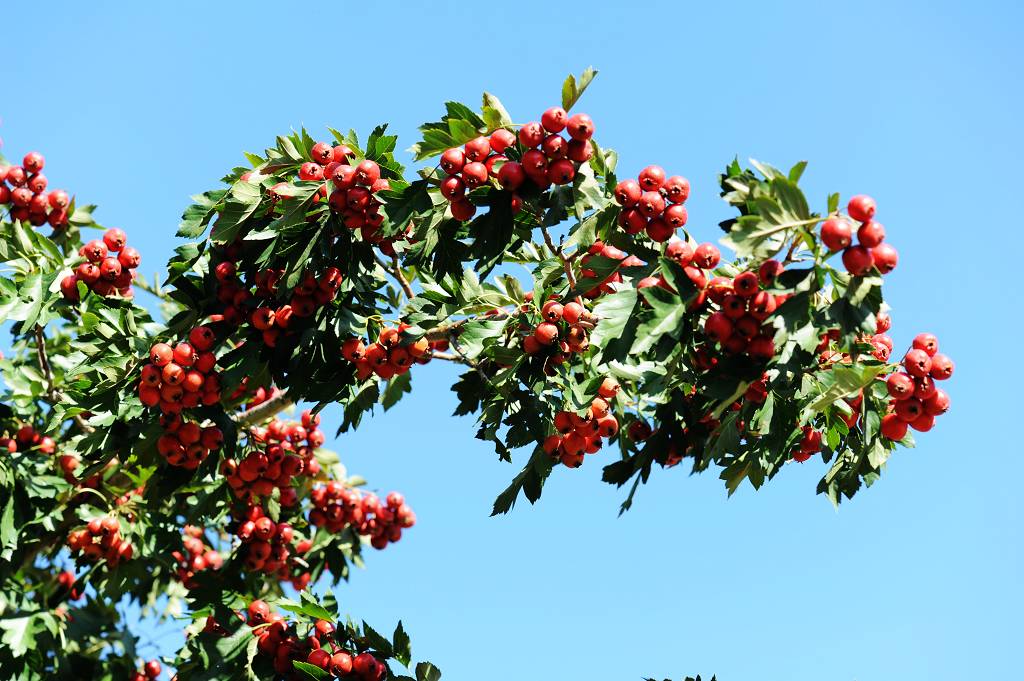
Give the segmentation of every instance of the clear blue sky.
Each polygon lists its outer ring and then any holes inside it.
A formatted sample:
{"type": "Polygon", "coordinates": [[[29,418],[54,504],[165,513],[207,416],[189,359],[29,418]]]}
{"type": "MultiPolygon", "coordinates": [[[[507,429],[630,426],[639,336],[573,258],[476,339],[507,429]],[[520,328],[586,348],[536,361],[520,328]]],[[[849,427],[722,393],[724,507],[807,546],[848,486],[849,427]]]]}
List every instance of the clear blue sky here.
{"type": "Polygon", "coordinates": [[[170,255],[176,222],[191,194],[210,188],[223,173],[291,127],[359,129],[389,120],[407,148],[419,122],[436,119],[446,98],[476,103],[483,89],[499,94],[517,121],[530,119],[555,102],[563,76],[592,64],[602,72],[579,106],[595,118],[599,142],[619,149],[623,172],[655,161],[693,181],[690,224],[698,237],[718,238],[716,223],[728,214],[714,184],[716,173],[735,154],[785,165],[808,158],[807,187],[820,208],[828,191],[872,194],[902,262],[886,284],[900,347],[919,331],[932,330],[957,363],[952,409],[913,451],[897,454],[879,484],[837,511],[813,491],[822,463],[794,466],[759,494],[745,487],[729,501],[714,474],[690,479],[681,469],[656,474],[628,515],[615,517],[623,493],[600,483],[600,459],[577,471],[557,470],[537,507],[521,506],[509,517],[488,518],[491,501],[516,471],[473,438],[473,420],[451,418],[453,367],[431,366],[415,371],[413,396],[334,445],[349,466],[383,491],[402,489],[418,513],[419,525],[340,589],[342,605],[383,629],[404,618],[417,657],[434,660],[450,679],[632,679],[717,673],[722,681],[1017,679],[1024,563],[1017,369],[1021,331],[1017,254],[1024,245],[1014,215],[1022,197],[1014,166],[1022,155],[1021,5],[1008,2],[719,3],[602,2],[562,5],[520,3],[306,3],[304,16],[283,3],[30,3],[10,3],[3,11],[3,89],[0,100],[5,154],[19,157],[31,147],[44,152],[51,181],[100,206],[99,221],[126,228],[150,273],[170,255]]]}

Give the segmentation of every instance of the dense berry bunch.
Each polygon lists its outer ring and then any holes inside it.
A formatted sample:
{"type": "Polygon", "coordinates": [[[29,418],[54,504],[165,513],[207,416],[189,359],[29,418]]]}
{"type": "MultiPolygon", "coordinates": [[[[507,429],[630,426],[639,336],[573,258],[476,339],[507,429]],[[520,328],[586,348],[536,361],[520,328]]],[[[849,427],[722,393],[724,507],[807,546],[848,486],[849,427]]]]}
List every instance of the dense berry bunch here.
{"type": "Polygon", "coordinates": [[[157,440],[157,451],[171,465],[193,470],[213,451],[219,450],[223,444],[223,432],[214,425],[201,426],[197,423],[184,420],[179,414],[164,414],[160,419],[165,433],[157,440]]]}
{"type": "Polygon", "coordinates": [[[28,423],[18,428],[13,437],[0,437],[0,451],[6,451],[10,453],[23,452],[33,449],[45,454],[54,454],[56,450],[56,442],[52,437],[44,435],[28,423]]]}
{"type": "MultiPolygon", "coordinates": [[[[272,613],[267,603],[261,600],[253,600],[247,609],[247,621],[257,639],[258,653],[272,658],[275,671],[290,678],[296,677],[293,662],[300,661],[319,667],[333,677],[364,681],[382,681],[387,675],[387,667],[368,652],[356,653],[340,644],[333,624],[326,620],[317,620],[304,637],[299,635],[298,624],[291,623],[278,613],[272,613]]],[[[207,629],[212,629],[208,619],[207,629]]]]}
{"type": "Polygon", "coordinates": [[[584,307],[581,300],[568,301],[564,305],[557,300],[557,296],[553,296],[541,306],[540,314],[541,320],[533,326],[527,326],[521,329],[525,335],[522,340],[522,348],[527,354],[546,357],[546,369],[553,370],[554,366],[565,362],[571,354],[586,352],[590,345],[588,336],[598,319],[584,307]]]}
{"type": "Polygon", "coordinates": [[[842,262],[849,273],[856,275],[865,275],[873,269],[884,275],[894,269],[898,262],[898,253],[889,243],[884,243],[885,231],[883,225],[873,219],[876,212],[876,203],[872,198],[864,195],[858,195],[851,198],[847,207],[847,212],[850,218],[860,224],[856,231],[857,245],[852,244],[854,232],[850,222],[841,216],[834,216],[827,219],[821,224],[821,241],[832,252],[842,251],[842,262]]]}
{"type": "Polygon", "coordinates": [[[183,410],[197,407],[201,404],[212,405],[221,401],[220,383],[215,367],[217,360],[212,351],[216,336],[208,326],[198,326],[191,330],[188,341],[179,343],[173,347],[166,343],[158,342],[151,347],[149,358],[151,362],[143,366],[138,391],[140,399],[145,406],[159,407],[164,414],[178,414],[183,410]]]}
{"type": "Polygon", "coordinates": [[[487,136],[479,136],[467,142],[463,148],[450,148],[440,157],[440,166],[447,176],[441,183],[441,193],[449,201],[452,214],[457,220],[470,220],[477,209],[468,199],[467,192],[483,186],[493,179],[502,189],[512,192],[512,208],[515,213],[522,207],[518,193],[526,182],[542,191],[553,185],[564,185],[572,183],[581,163],[588,162],[594,152],[590,140],[594,133],[594,122],[585,114],[568,115],[562,107],[553,107],[545,111],[540,122],[530,122],[521,127],[517,135],[508,129],[499,128],[487,136]],[[511,160],[505,153],[514,149],[517,160],[511,160]]]}
{"type": "Polygon", "coordinates": [[[308,551],[311,546],[310,540],[298,538],[292,525],[287,522],[276,522],[266,514],[260,506],[251,506],[245,509],[243,518],[238,524],[235,533],[242,543],[241,557],[247,570],[275,575],[280,581],[292,581],[295,589],[303,589],[308,583],[310,575],[293,575],[293,567],[301,574],[303,567],[292,563],[291,559],[308,551]]]}
{"type": "Polygon", "coordinates": [[[48,180],[42,172],[45,163],[44,156],[34,151],[25,155],[21,166],[0,165],[0,207],[8,207],[11,219],[29,223],[34,226],[41,226],[48,223],[57,230],[68,224],[68,211],[72,198],[63,190],[52,190],[47,192],[48,180]]]}
{"type": "Polygon", "coordinates": [[[221,470],[236,498],[249,501],[268,496],[276,489],[280,489],[280,503],[286,507],[294,506],[298,499],[292,483],[300,476],[316,476],[320,468],[313,451],[324,444],[325,435],[319,428],[320,416],[304,411],[299,422],[288,422],[275,419],[265,427],[252,428],[249,432],[249,440],[253,449],[241,460],[225,459],[221,464],[221,470]]]}
{"type": "Polygon", "coordinates": [[[279,340],[300,330],[304,321],[310,319],[318,309],[335,299],[343,280],[342,272],[336,267],[326,267],[318,275],[308,270],[293,290],[283,289],[284,270],[269,268],[260,270],[250,276],[239,271],[242,256],[241,245],[236,243],[219,250],[217,256],[218,260],[212,269],[216,283],[216,295],[222,311],[211,318],[234,327],[250,324],[258,333],[267,347],[276,347],[279,340]]]}
{"type": "Polygon", "coordinates": [[[903,371],[888,375],[886,385],[891,398],[889,407],[891,411],[882,418],[881,433],[891,440],[901,440],[906,436],[908,427],[924,432],[932,428],[936,417],[945,413],[950,407],[950,396],[936,385],[936,381],[948,380],[953,374],[954,365],[951,359],[938,351],[938,340],[933,334],[923,333],[914,338],[911,349],[907,351],[902,360],[903,371]]]}
{"type": "Polygon", "coordinates": [[[602,438],[611,438],[618,433],[619,425],[618,420],[611,413],[611,402],[619,392],[620,386],[613,378],[605,378],[599,387],[598,394],[582,415],[569,411],[558,412],[554,419],[554,427],[557,433],[548,437],[543,443],[544,451],[554,459],[571,468],[576,468],[582,465],[585,455],[596,453],[602,447],[602,438]]]}
{"type": "Polygon", "coordinates": [[[644,232],[655,242],[666,242],[675,234],[675,230],[683,227],[687,221],[687,211],[683,204],[690,195],[690,185],[687,179],[678,175],[667,177],[664,169],[656,164],[643,169],[636,180],[629,179],[618,182],[614,192],[614,199],[622,208],[618,218],[619,225],[629,234],[635,235],[644,232]]]}
{"type": "Polygon", "coordinates": [[[85,527],[73,530],[69,533],[67,543],[72,555],[77,559],[89,562],[105,559],[112,567],[116,567],[119,562],[131,559],[135,550],[129,540],[122,539],[120,524],[116,517],[108,516],[92,518],[85,527]]]}
{"type": "Polygon", "coordinates": [[[62,294],[68,301],[78,301],[80,296],[77,284],[80,280],[92,291],[100,295],[120,295],[124,297],[133,297],[131,285],[142,257],[138,250],[127,245],[127,237],[123,229],[111,228],[106,231],[101,239],[94,239],[81,247],[78,254],[87,260],[78,265],[72,274],[65,276],[60,285],[62,294]]]}
{"type": "Polygon", "coordinates": [[[401,324],[397,327],[388,327],[381,331],[376,342],[367,344],[360,338],[349,338],[342,344],[341,351],[343,358],[355,364],[358,378],[362,380],[374,374],[383,379],[406,373],[413,363],[427,363],[430,358],[431,343],[425,337],[406,344],[402,344],[402,333],[409,325],[401,324]]]}
{"type": "Polygon", "coordinates": [[[374,548],[383,549],[390,543],[399,541],[403,530],[415,525],[415,514],[405,501],[402,495],[396,492],[388,494],[383,504],[375,494],[360,491],[333,481],[325,485],[314,488],[310,497],[314,507],[309,516],[309,523],[337,534],[349,526],[361,535],[370,537],[370,543],[374,548]]]}
{"type": "MultiPolygon", "coordinates": [[[[768,319],[786,299],[787,295],[776,295],[764,289],[773,285],[775,279],[783,270],[783,266],[777,260],[765,260],[756,271],[745,271],[732,278],[717,276],[707,283],[706,292],[712,310],[704,322],[704,332],[710,342],[716,344],[729,354],[748,354],[756,359],[767,360],[774,355],[774,329],[768,319]]],[[[685,249],[680,259],[685,259],[685,249]]]]}

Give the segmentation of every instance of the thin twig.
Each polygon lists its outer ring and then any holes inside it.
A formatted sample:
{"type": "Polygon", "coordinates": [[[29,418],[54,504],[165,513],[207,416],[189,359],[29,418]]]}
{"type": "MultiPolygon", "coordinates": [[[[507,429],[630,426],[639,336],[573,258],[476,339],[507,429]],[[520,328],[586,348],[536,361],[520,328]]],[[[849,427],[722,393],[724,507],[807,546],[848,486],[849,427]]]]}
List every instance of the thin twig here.
{"type": "Polygon", "coordinates": [[[453,353],[449,353],[435,350],[430,355],[432,359],[436,359],[459,363],[465,363],[465,361],[459,356],[453,353]]]}
{"type": "Polygon", "coordinates": [[[376,262],[389,274],[397,281],[408,298],[414,297],[414,294],[408,281],[402,272],[396,255],[393,261],[393,266],[390,266],[374,251],[373,256],[376,262]]]}
{"type": "Polygon", "coordinates": [[[462,362],[473,368],[486,383],[490,384],[491,380],[487,375],[480,367],[478,363],[468,357],[460,348],[454,334],[450,338],[450,345],[457,355],[461,358],[462,362]]]}
{"type": "Polygon", "coordinates": [[[508,319],[509,315],[507,311],[502,310],[497,314],[482,316],[474,316],[465,318],[454,322],[442,324],[429,330],[424,334],[426,339],[432,341],[443,340],[458,332],[464,325],[472,321],[482,319],[500,321],[508,319]]]}
{"type": "Polygon", "coordinates": [[[541,229],[545,242],[548,247],[559,259],[562,263],[565,272],[571,289],[576,289],[576,280],[572,270],[571,264],[563,252],[561,246],[555,247],[552,239],[546,226],[542,225],[541,229]]]}
{"type": "Polygon", "coordinates": [[[53,401],[56,399],[56,391],[51,366],[49,362],[45,345],[46,341],[44,330],[42,326],[36,325],[34,331],[36,346],[37,358],[42,372],[46,381],[47,396],[53,401]]]}

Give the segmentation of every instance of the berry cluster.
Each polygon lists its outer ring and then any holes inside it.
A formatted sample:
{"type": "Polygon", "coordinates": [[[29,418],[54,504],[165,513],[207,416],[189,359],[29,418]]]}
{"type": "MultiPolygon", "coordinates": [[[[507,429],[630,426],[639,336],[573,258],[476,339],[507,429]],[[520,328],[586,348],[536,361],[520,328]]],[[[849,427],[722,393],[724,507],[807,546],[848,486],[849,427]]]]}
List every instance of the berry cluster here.
{"type": "Polygon", "coordinates": [[[620,386],[614,379],[608,377],[603,380],[596,396],[583,416],[571,411],[563,411],[556,414],[554,420],[554,426],[558,434],[549,436],[543,443],[543,448],[547,454],[567,467],[576,468],[582,465],[585,455],[596,453],[602,447],[602,438],[611,438],[618,433],[619,423],[611,413],[610,402],[618,393],[620,386]]]}
{"type": "Polygon", "coordinates": [[[112,228],[106,231],[101,239],[95,239],[82,246],[79,251],[80,256],[86,258],[86,262],[79,264],[72,274],[65,276],[60,283],[61,292],[65,299],[73,302],[79,300],[78,281],[83,282],[89,290],[103,296],[118,295],[125,297],[133,297],[131,285],[142,257],[138,250],[127,245],[127,236],[122,229],[112,228]]]}
{"type": "Polygon", "coordinates": [[[72,555],[80,559],[91,562],[104,559],[111,565],[115,567],[120,562],[132,559],[134,551],[133,545],[121,536],[120,523],[116,517],[108,516],[92,518],[85,527],[73,530],[69,533],[67,543],[72,555]]]}
{"type": "Polygon", "coordinates": [[[864,275],[875,269],[882,274],[886,274],[894,269],[898,262],[898,253],[890,244],[884,243],[885,233],[883,225],[873,219],[876,212],[876,203],[870,196],[858,195],[851,198],[847,207],[849,217],[860,224],[856,232],[858,244],[852,245],[853,230],[849,222],[841,217],[830,217],[821,224],[821,241],[832,252],[842,251],[842,261],[848,272],[854,275],[864,275]]]}
{"type": "Polygon", "coordinates": [[[560,107],[552,107],[543,113],[540,122],[531,122],[522,126],[517,135],[505,128],[497,129],[488,136],[479,136],[466,143],[463,148],[450,148],[441,155],[440,167],[448,176],[440,185],[441,194],[449,201],[452,214],[458,220],[470,220],[477,209],[469,200],[466,193],[484,185],[493,178],[502,189],[512,192],[512,210],[517,213],[521,208],[521,200],[516,192],[528,181],[542,191],[553,185],[564,185],[572,182],[581,163],[588,162],[594,152],[589,141],[595,131],[593,121],[585,114],[576,114],[571,117],[560,107]],[[511,160],[503,154],[519,139],[520,161],[511,160]],[[560,135],[564,131],[569,135],[568,139],[560,135]]]}
{"type": "Polygon", "coordinates": [[[402,345],[401,333],[409,326],[401,323],[398,327],[388,327],[381,331],[376,342],[368,344],[358,338],[349,338],[342,344],[341,353],[344,359],[355,364],[357,377],[363,381],[372,374],[384,379],[389,379],[396,375],[406,373],[413,363],[426,364],[430,359],[431,342],[422,337],[411,343],[402,345]]]}
{"type": "Polygon", "coordinates": [[[644,232],[655,242],[666,242],[675,234],[675,230],[683,227],[687,221],[687,210],[683,205],[690,193],[690,182],[685,178],[678,175],[667,177],[663,167],[652,165],[643,169],[636,180],[629,179],[618,182],[614,191],[614,198],[621,207],[617,223],[629,234],[634,235],[644,232]]]}
{"type": "Polygon", "coordinates": [[[250,284],[239,276],[238,267],[241,257],[241,249],[238,243],[224,248],[220,253],[223,259],[215,265],[213,271],[217,284],[217,298],[224,306],[222,314],[214,317],[232,326],[239,326],[247,322],[262,335],[263,344],[275,348],[281,337],[294,333],[299,325],[296,321],[310,318],[319,308],[334,300],[343,280],[342,272],[336,267],[327,267],[319,276],[307,271],[297,286],[291,291],[287,303],[279,303],[281,282],[285,274],[284,269],[264,269],[255,274],[250,284]]]}
{"type": "Polygon", "coordinates": [[[945,391],[937,387],[935,382],[948,379],[953,375],[954,365],[951,359],[938,351],[938,340],[933,334],[923,333],[914,337],[911,349],[907,351],[902,361],[903,371],[889,375],[885,381],[891,398],[890,405],[891,412],[884,416],[881,423],[881,432],[887,439],[899,441],[907,435],[908,426],[922,432],[930,430],[933,426],[935,418],[949,410],[950,398],[945,391]]]}
{"type": "Polygon", "coordinates": [[[48,223],[56,229],[66,226],[68,222],[68,209],[72,200],[64,190],[54,190],[47,193],[48,179],[41,173],[45,163],[43,155],[33,151],[25,155],[21,166],[12,166],[0,165],[0,206],[10,206],[10,217],[15,220],[29,223],[34,226],[41,226],[48,223]]]}
{"type": "Polygon", "coordinates": [[[157,439],[157,452],[164,457],[168,464],[194,470],[204,461],[211,451],[219,450],[223,444],[223,433],[217,426],[201,426],[194,422],[185,421],[180,414],[163,414],[160,421],[165,433],[157,439]]]}
{"type": "Polygon", "coordinates": [[[324,528],[332,533],[338,533],[350,526],[360,535],[369,536],[373,548],[382,549],[390,543],[399,541],[402,535],[402,529],[407,529],[415,525],[416,517],[411,508],[406,504],[403,496],[396,492],[389,493],[383,504],[375,494],[362,492],[333,481],[325,485],[314,488],[310,497],[314,507],[309,514],[309,524],[324,528]]]}
{"type": "MultiPolygon", "coordinates": [[[[338,645],[334,624],[325,620],[317,620],[306,636],[298,636],[297,625],[287,622],[279,613],[272,613],[267,603],[261,600],[253,600],[247,608],[247,622],[253,629],[253,635],[258,638],[257,649],[259,653],[273,658],[273,667],[278,674],[290,675],[294,673],[293,660],[315,665],[332,676],[365,681],[382,681],[387,675],[387,667],[368,652],[356,654],[338,645]]],[[[221,628],[208,620],[207,629],[221,628]]]]}
{"type": "Polygon", "coordinates": [[[616,284],[622,283],[621,268],[644,266],[644,262],[634,255],[630,255],[610,244],[606,244],[601,241],[596,241],[588,249],[587,253],[580,258],[581,270],[580,275],[585,278],[594,279],[599,275],[590,265],[594,257],[598,256],[619,261],[619,265],[598,284],[583,295],[587,298],[594,299],[604,294],[614,292],[616,284]]]}
{"type": "Polygon", "coordinates": [[[261,506],[249,506],[244,513],[244,520],[237,526],[236,535],[242,542],[242,549],[241,553],[246,569],[276,576],[280,581],[291,581],[294,587],[301,590],[307,585],[310,578],[310,574],[292,575],[292,569],[297,567],[290,562],[291,556],[305,554],[313,544],[307,539],[300,539],[297,543],[294,528],[288,522],[276,522],[265,514],[261,506]]]}
{"type": "Polygon", "coordinates": [[[203,543],[204,530],[198,526],[186,525],[184,529],[183,546],[184,551],[175,550],[171,554],[176,563],[176,573],[179,579],[188,589],[195,586],[194,578],[197,573],[207,569],[218,570],[223,565],[223,560],[219,553],[203,543]]]}
{"type": "Polygon", "coordinates": [[[157,679],[160,676],[162,669],[160,662],[156,660],[150,660],[144,663],[142,672],[137,670],[133,672],[130,678],[130,681],[144,681],[157,679]]]}
{"type": "Polygon", "coordinates": [[[319,427],[320,417],[304,410],[300,422],[287,422],[275,419],[265,427],[252,428],[249,432],[249,441],[254,447],[246,456],[237,462],[233,459],[225,459],[221,464],[221,471],[236,498],[249,502],[271,495],[275,489],[280,489],[280,504],[285,507],[293,507],[297,502],[297,494],[292,484],[297,476],[314,476],[319,473],[320,467],[314,456],[314,450],[323,445],[325,437],[319,427]]]}
{"type": "Polygon", "coordinates": [[[138,391],[140,399],[145,406],[159,407],[164,414],[178,414],[184,409],[195,408],[201,404],[210,405],[218,403],[221,397],[219,380],[215,370],[216,358],[212,351],[216,336],[208,326],[198,326],[191,330],[188,341],[179,343],[174,347],[162,342],[155,343],[150,350],[150,363],[143,366],[138,391]]]}
{"type": "Polygon", "coordinates": [[[802,434],[800,440],[795,444],[791,453],[794,460],[798,462],[802,463],[810,459],[813,455],[821,450],[822,440],[822,433],[809,425],[801,427],[802,434]]]}
{"type": "Polygon", "coordinates": [[[527,334],[522,341],[523,350],[529,355],[546,355],[546,368],[551,369],[555,365],[565,362],[570,354],[586,352],[589,347],[588,331],[596,324],[597,318],[578,301],[570,301],[562,305],[554,296],[541,306],[541,321],[533,328],[523,329],[527,334]]]}
{"type": "Polygon", "coordinates": [[[0,451],[5,450],[10,453],[23,452],[35,448],[43,454],[54,454],[56,450],[56,443],[53,438],[42,434],[29,424],[24,424],[16,431],[14,437],[0,437],[0,451]]]}
{"type": "MultiPolygon", "coordinates": [[[[707,272],[715,268],[721,260],[720,252],[716,246],[710,243],[702,243],[694,247],[690,242],[673,237],[669,240],[664,252],[665,257],[675,262],[681,267],[688,278],[698,290],[698,294],[689,306],[688,310],[696,310],[704,305],[708,296],[708,279],[707,272]]],[[[656,286],[674,293],[675,289],[660,274],[647,276],[636,283],[637,290],[656,286]]]]}
{"type": "Polygon", "coordinates": [[[776,278],[783,270],[783,266],[777,260],[766,260],[754,271],[745,271],[732,278],[717,276],[710,281],[707,288],[707,297],[717,308],[709,314],[704,324],[705,334],[711,342],[719,344],[724,351],[730,354],[746,353],[755,359],[768,360],[774,355],[774,328],[765,322],[786,299],[787,295],[777,295],[761,288],[771,286],[776,278]]]}

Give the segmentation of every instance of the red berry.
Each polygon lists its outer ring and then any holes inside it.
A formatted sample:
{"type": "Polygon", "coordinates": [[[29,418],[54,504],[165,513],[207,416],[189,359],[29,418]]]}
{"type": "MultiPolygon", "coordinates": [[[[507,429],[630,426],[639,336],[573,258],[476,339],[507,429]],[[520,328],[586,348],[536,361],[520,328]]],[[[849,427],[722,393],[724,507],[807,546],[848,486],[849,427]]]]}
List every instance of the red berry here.
{"type": "Polygon", "coordinates": [[[916,335],[912,342],[912,347],[916,349],[922,350],[930,357],[934,356],[938,350],[938,340],[935,335],[928,333],[923,333],[916,335]]]}
{"type": "Polygon", "coordinates": [[[541,345],[551,345],[558,337],[559,332],[558,327],[554,324],[545,322],[538,325],[534,333],[534,336],[541,345]]]}
{"type": "Polygon", "coordinates": [[[665,181],[666,177],[665,170],[661,167],[654,164],[643,169],[638,176],[638,180],[641,187],[646,191],[656,191],[661,188],[665,181]]]}
{"type": "Polygon", "coordinates": [[[155,679],[161,675],[162,668],[159,662],[155,660],[151,660],[145,663],[144,668],[145,675],[150,679],[155,679]]]}
{"type": "Polygon", "coordinates": [[[135,269],[140,265],[141,259],[141,255],[137,249],[129,246],[125,246],[118,255],[117,258],[122,267],[128,269],[135,269]]]}
{"type": "Polygon", "coordinates": [[[895,414],[887,414],[882,418],[880,430],[881,434],[889,440],[898,441],[902,440],[907,435],[908,425],[895,414]]]}
{"type": "Polygon", "coordinates": [[[720,260],[720,253],[715,245],[708,243],[702,243],[695,248],[693,262],[698,268],[709,270],[717,266],[720,260]]]}
{"type": "MultiPolygon", "coordinates": [[[[110,251],[120,251],[127,244],[127,237],[124,231],[118,228],[110,228],[103,234],[103,242],[110,251]]],[[[51,205],[53,202],[53,196],[51,193],[51,205]]]]}
{"type": "Polygon", "coordinates": [[[686,178],[677,175],[667,178],[661,188],[665,192],[667,200],[673,203],[682,203],[686,201],[690,193],[690,183],[686,178]]]}
{"type": "Polygon", "coordinates": [[[542,141],[541,150],[549,160],[561,159],[567,157],[568,145],[565,139],[559,135],[555,134],[550,134],[542,141]]]}
{"type": "Polygon", "coordinates": [[[489,140],[491,150],[496,153],[501,154],[515,143],[516,139],[515,134],[505,128],[500,128],[491,133],[489,140]]]}
{"type": "Polygon", "coordinates": [[[371,186],[381,178],[381,171],[379,166],[376,162],[369,160],[364,160],[356,166],[356,182],[365,186],[371,186]]]}
{"type": "Polygon", "coordinates": [[[936,389],[934,393],[928,399],[924,400],[923,405],[926,413],[935,416],[945,413],[950,408],[950,399],[947,393],[940,389],[936,389]]]}
{"type": "Polygon", "coordinates": [[[569,118],[566,127],[569,134],[574,140],[588,140],[594,135],[594,125],[592,120],[587,114],[579,113],[569,118]]]}
{"type": "Polygon", "coordinates": [[[851,218],[859,222],[868,222],[873,218],[876,212],[876,206],[875,202],[871,197],[864,195],[856,195],[850,199],[847,207],[847,211],[851,218]]]}
{"type": "Polygon", "coordinates": [[[915,384],[913,378],[909,375],[905,373],[893,373],[886,379],[886,383],[889,395],[898,400],[906,399],[914,395],[915,384]]]}
{"type": "Polygon", "coordinates": [[[189,334],[189,343],[197,352],[205,352],[209,350],[213,347],[216,337],[212,330],[206,326],[193,327],[189,334]]]}
{"type": "Polygon", "coordinates": [[[903,364],[907,372],[911,375],[917,377],[921,377],[928,376],[931,368],[931,359],[925,351],[916,348],[908,351],[903,360],[903,364]]]}
{"type": "Polygon", "coordinates": [[[859,244],[868,248],[874,248],[883,242],[885,237],[885,230],[881,223],[874,221],[868,221],[861,225],[857,232],[857,236],[859,244]]]}
{"type": "Polygon", "coordinates": [[[641,188],[640,184],[633,180],[628,179],[619,182],[614,191],[614,196],[617,203],[622,206],[629,207],[636,205],[639,201],[643,193],[643,189],[641,188]]]}
{"type": "Polygon", "coordinates": [[[733,324],[724,313],[719,311],[711,314],[706,321],[704,326],[705,334],[712,340],[723,344],[731,335],[733,330],[733,324]]]}
{"type": "Polygon", "coordinates": [[[852,238],[852,233],[851,228],[848,222],[841,218],[829,218],[822,223],[821,232],[821,239],[823,244],[831,251],[839,251],[845,249],[851,244],[852,238]]]}
{"type": "Polygon", "coordinates": [[[563,108],[555,106],[548,109],[542,114],[541,123],[544,129],[551,133],[558,133],[565,129],[568,121],[568,114],[563,108]]]}
{"type": "Polygon", "coordinates": [[[941,353],[936,353],[931,358],[931,365],[929,371],[929,375],[935,380],[944,380],[948,379],[952,376],[954,369],[954,365],[951,359],[947,356],[941,353]]]}
{"type": "Polygon", "coordinates": [[[559,185],[563,185],[571,183],[575,176],[575,167],[572,162],[567,159],[560,159],[552,162],[548,169],[547,175],[549,180],[554,184],[559,185]]]}
{"type": "Polygon", "coordinates": [[[898,265],[898,253],[896,249],[887,243],[883,243],[873,248],[871,252],[874,264],[881,274],[886,274],[892,271],[898,265]]]}
{"type": "Polygon", "coordinates": [[[507,190],[513,191],[523,184],[526,178],[523,166],[517,162],[506,162],[501,167],[498,172],[497,178],[502,187],[507,190]]]}
{"type": "Polygon", "coordinates": [[[871,269],[874,263],[871,251],[865,247],[860,245],[848,247],[844,250],[842,256],[842,261],[848,272],[856,276],[861,276],[867,274],[871,269]]]}
{"type": "Polygon", "coordinates": [[[469,162],[463,167],[462,176],[464,183],[471,189],[477,188],[487,182],[489,174],[485,165],[479,162],[469,162]]]}
{"type": "Polygon", "coordinates": [[[528,149],[534,148],[540,145],[546,134],[540,122],[531,122],[522,126],[519,131],[518,136],[520,144],[528,149]]]}
{"type": "Polygon", "coordinates": [[[101,278],[107,281],[113,281],[121,275],[123,269],[121,264],[116,258],[110,257],[105,257],[100,265],[100,274],[101,278]]]}
{"type": "Polygon", "coordinates": [[[476,206],[467,200],[463,199],[454,201],[449,205],[454,218],[461,221],[466,221],[472,218],[476,211],[476,206]]]}
{"type": "Polygon", "coordinates": [[[45,162],[44,157],[37,152],[33,151],[24,156],[22,165],[25,171],[29,173],[37,173],[43,169],[45,162]]]}
{"type": "Polygon", "coordinates": [[[485,160],[491,151],[489,139],[483,136],[479,136],[467,142],[464,146],[466,158],[470,161],[477,161],[481,162],[485,160]]]}

